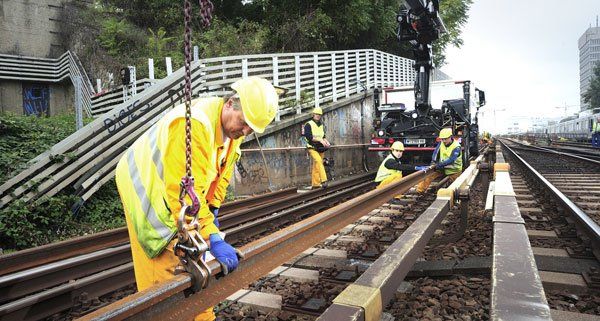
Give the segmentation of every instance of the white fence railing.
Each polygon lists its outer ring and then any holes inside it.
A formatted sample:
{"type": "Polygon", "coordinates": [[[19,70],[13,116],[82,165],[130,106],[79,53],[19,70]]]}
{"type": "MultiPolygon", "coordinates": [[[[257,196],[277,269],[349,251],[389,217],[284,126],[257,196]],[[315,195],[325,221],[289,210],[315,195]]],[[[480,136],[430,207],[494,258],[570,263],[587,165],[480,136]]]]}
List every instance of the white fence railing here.
{"type": "MultiPolygon", "coordinates": [[[[199,71],[205,75],[203,86],[195,89],[194,94],[205,95],[221,95],[230,93],[229,85],[237,79],[247,76],[262,76],[277,85],[289,89],[288,94],[280,100],[281,109],[278,118],[287,114],[300,113],[303,107],[336,101],[363,90],[381,86],[386,87],[412,85],[415,79],[415,72],[413,68],[413,60],[372,49],[359,50],[249,55],[211,58],[199,60],[199,71]]],[[[98,115],[109,110],[105,100],[102,105],[93,102],[93,114],[98,115]]],[[[449,79],[443,72],[436,70],[433,75],[434,80],[449,79]]]]}
{"type": "Polygon", "coordinates": [[[0,54],[0,79],[24,81],[57,83],[63,81],[68,77],[74,85],[76,77],[81,77],[82,81],[82,99],[84,110],[88,116],[92,116],[92,105],[91,98],[95,92],[85,71],[76,55],[69,50],[58,58],[41,58],[21,56],[14,55],[0,54]]]}

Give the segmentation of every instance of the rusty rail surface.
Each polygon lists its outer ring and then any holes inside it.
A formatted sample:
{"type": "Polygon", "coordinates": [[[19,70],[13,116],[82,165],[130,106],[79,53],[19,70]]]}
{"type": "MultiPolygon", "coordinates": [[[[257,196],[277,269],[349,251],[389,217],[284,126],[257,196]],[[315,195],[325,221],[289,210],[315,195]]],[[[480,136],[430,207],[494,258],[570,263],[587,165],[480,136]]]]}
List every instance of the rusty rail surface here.
{"type": "Polygon", "coordinates": [[[395,195],[405,192],[430,174],[416,172],[405,177],[401,180],[379,189],[374,190],[280,230],[268,236],[252,242],[238,249],[246,256],[236,271],[225,277],[217,279],[214,276],[220,273],[220,265],[214,261],[209,262],[212,276],[207,287],[198,293],[185,297],[183,291],[191,286],[191,277],[186,273],[176,276],[171,280],[130,296],[83,317],[79,320],[121,320],[125,319],[140,320],[154,319],[161,320],[173,320],[192,319],[195,315],[224,300],[236,291],[263,276],[276,267],[298,255],[308,248],[319,242],[383,204],[395,195]]]}
{"type": "MultiPolygon", "coordinates": [[[[103,249],[128,243],[129,239],[127,229],[124,227],[89,235],[78,237],[63,241],[49,244],[12,253],[0,256],[0,276],[64,259],[79,255],[86,254],[103,249]]],[[[253,197],[247,199],[224,203],[221,210],[223,218],[229,213],[258,205],[263,203],[267,200],[274,201],[296,194],[296,188],[289,188],[274,192],[263,194],[253,197]]]]}
{"type": "MultiPolygon", "coordinates": [[[[107,282],[113,282],[114,278],[102,271],[112,270],[120,267],[121,271],[115,284],[122,286],[133,285],[135,281],[133,274],[129,244],[124,244],[114,248],[110,248],[10,274],[0,277],[0,320],[38,320],[72,307],[73,303],[70,293],[76,296],[83,290],[79,288],[65,287],[62,283],[79,278],[74,284],[82,284],[82,287],[99,296],[107,293],[102,291],[101,280],[96,275],[107,277],[107,282]],[[90,285],[84,280],[94,280],[90,285]]],[[[306,198],[296,198],[296,195],[286,196],[274,202],[275,207],[256,206],[248,215],[254,217],[268,216],[238,227],[231,220],[221,225],[229,240],[239,240],[248,236],[266,232],[284,224],[296,221],[321,209],[326,208],[372,189],[373,185],[373,173],[366,173],[332,184],[332,188],[315,190],[300,195],[306,198]],[[290,208],[276,213],[272,211],[280,207],[279,203],[293,197],[295,202],[287,202],[286,208],[290,208]],[[236,226],[228,229],[223,225],[236,226]]],[[[106,287],[105,291],[115,291],[111,283],[111,287],[106,287]]]]}

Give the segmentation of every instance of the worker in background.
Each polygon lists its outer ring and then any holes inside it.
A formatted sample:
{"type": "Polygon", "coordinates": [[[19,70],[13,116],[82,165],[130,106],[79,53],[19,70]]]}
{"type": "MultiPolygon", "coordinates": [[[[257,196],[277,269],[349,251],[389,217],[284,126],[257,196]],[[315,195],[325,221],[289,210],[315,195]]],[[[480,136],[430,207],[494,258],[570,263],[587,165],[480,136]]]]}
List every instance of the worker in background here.
{"type": "Polygon", "coordinates": [[[324,152],[329,149],[330,145],[329,141],[325,137],[325,130],[322,118],[323,110],[319,107],[315,107],[312,111],[312,119],[304,125],[302,134],[306,142],[307,149],[312,159],[312,168],[311,183],[312,189],[321,188],[319,187],[327,188],[328,180],[323,162],[324,152]]]}
{"type": "Polygon", "coordinates": [[[600,148],[600,116],[597,116],[593,123],[592,128],[592,146],[600,148]]]}
{"type": "MultiPolygon", "coordinates": [[[[116,171],[116,182],[123,205],[129,234],[137,286],[139,291],[174,277],[174,270],[180,261],[172,249],[177,240],[177,221],[181,207],[179,200],[181,179],[186,174],[185,105],[177,106],[163,117],[136,141],[125,153],[118,163],[116,171]]],[[[211,97],[192,100],[191,119],[192,173],[195,180],[194,188],[200,200],[200,208],[198,213],[199,233],[208,243],[210,252],[222,265],[225,274],[236,269],[239,261],[235,249],[219,235],[218,212],[225,195],[234,166],[241,153],[239,147],[245,137],[254,131],[262,133],[275,116],[278,108],[278,98],[275,88],[266,80],[256,77],[249,77],[237,81],[230,86],[236,93],[228,98],[211,97]]],[[[194,320],[215,320],[212,308],[197,316],[194,320]]]]}
{"type": "MultiPolygon", "coordinates": [[[[379,167],[374,181],[380,184],[376,187],[379,189],[402,178],[402,171],[413,170],[420,170],[427,171],[428,167],[426,166],[416,166],[401,163],[401,159],[404,149],[404,145],[399,141],[395,141],[390,148],[391,151],[389,155],[383,160],[379,167]]],[[[401,194],[394,196],[393,204],[397,204],[402,195],[401,194]]]]}
{"type": "Polygon", "coordinates": [[[443,128],[439,134],[440,141],[433,152],[432,160],[432,164],[435,164],[435,174],[429,176],[417,186],[417,193],[424,193],[427,189],[433,180],[442,176],[448,176],[451,182],[460,176],[463,167],[462,160],[462,152],[461,145],[452,138],[452,128],[443,128]]]}

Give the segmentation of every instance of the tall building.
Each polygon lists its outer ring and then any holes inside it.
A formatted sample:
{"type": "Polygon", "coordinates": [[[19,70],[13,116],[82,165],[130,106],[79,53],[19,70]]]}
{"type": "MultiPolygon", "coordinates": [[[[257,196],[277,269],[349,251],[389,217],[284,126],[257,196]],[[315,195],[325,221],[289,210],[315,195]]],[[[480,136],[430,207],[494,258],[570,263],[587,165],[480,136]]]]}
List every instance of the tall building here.
{"type": "Polygon", "coordinates": [[[591,106],[583,102],[583,96],[589,87],[594,66],[596,63],[600,62],[600,27],[597,26],[588,28],[580,38],[578,42],[579,52],[580,74],[580,90],[581,110],[587,109],[591,106]]]}

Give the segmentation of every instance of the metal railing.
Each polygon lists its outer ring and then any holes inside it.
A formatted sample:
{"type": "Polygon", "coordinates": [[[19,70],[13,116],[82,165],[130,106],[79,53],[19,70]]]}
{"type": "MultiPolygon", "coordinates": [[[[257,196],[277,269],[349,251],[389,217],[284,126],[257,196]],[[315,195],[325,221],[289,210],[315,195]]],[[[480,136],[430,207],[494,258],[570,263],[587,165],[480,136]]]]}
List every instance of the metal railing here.
{"type": "MultiPolygon", "coordinates": [[[[198,60],[195,71],[206,75],[204,86],[194,89],[194,94],[199,96],[214,95],[225,95],[231,92],[229,85],[239,78],[250,76],[259,76],[267,79],[275,85],[287,88],[289,93],[280,100],[280,109],[277,119],[288,114],[301,113],[304,108],[311,107],[349,97],[353,94],[380,86],[400,86],[411,85],[414,81],[413,60],[372,49],[357,50],[249,55],[210,58],[198,60]]],[[[93,114],[98,115],[108,110],[109,104],[97,105],[94,101],[93,114]]],[[[433,76],[434,81],[450,78],[437,69],[433,76]]]]}

